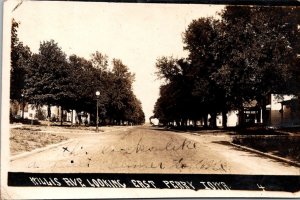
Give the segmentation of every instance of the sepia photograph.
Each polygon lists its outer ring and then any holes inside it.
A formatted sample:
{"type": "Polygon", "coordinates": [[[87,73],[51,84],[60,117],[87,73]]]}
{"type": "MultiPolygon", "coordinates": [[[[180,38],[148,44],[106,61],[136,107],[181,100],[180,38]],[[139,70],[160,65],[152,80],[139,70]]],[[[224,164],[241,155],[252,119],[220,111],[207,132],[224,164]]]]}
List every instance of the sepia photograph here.
{"type": "Polygon", "coordinates": [[[183,197],[300,197],[300,40],[300,8],[292,5],[247,5],[97,2],[65,1],[14,1],[4,1],[1,112],[1,199],[110,198],[183,197]]]}

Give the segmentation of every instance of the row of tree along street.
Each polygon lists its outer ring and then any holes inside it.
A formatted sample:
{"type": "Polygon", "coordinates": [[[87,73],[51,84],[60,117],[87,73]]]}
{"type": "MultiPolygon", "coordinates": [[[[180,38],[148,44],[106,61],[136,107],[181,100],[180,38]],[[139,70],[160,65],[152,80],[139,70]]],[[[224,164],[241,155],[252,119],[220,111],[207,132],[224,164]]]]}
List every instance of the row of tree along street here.
{"type": "MultiPolygon", "coordinates": [[[[266,99],[271,94],[287,94],[300,95],[299,29],[300,13],[299,7],[274,7],[252,6],[227,6],[218,14],[219,18],[202,18],[192,21],[183,34],[184,49],[189,52],[188,58],[159,57],[156,64],[158,77],[165,81],[160,90],[160,96],[155,105],[154,112],[154,117],[158,118],[164,125],[175,121],[177,125],[185,126],[188,120],[203,120],[206,126],[209,114],[211,116],[210,125],[215,128],[217,114],[223,114],[223,126],[226,127],[228,111],[237,110],[244,114],[244,104],[256,101],[258,106],[262,111],[263,122],[266,122],[266,99]]],[[[239,126],[244,124],[243,114],[239,114],[239,126]]]]}
{"type": "Polygon", "coordinates": [[[97,51],[92,55],[90,60],[75,55],[67,56],[54,40],[46,41],[40,43],[39,53],[32,53],[29,47],[24,45],[18,38],[17,31],[19,23],[13,20],[11,34],[11,84],[10,97],[11,101],[21,102],[23,97],[27,102],[36,106],[47,105],[48,109],[47,117],[51,117],[50,106],[59,106],[64,110],[76,110],[76,113],[83,112],[90,113],[92,118],[95,119],[96,113],[96,97],[95,92],[100,90],[99,105],[99,116],[101,120],[111,124],[120,124],[125,122],[133,124],[143,124],[145,117],[142,108],[141,103],[133,93],[132,84],[134,80],[134,74],[130,72],[127,66],[118,59],[113,59],[110,66],[107,56],[97,51]]]}

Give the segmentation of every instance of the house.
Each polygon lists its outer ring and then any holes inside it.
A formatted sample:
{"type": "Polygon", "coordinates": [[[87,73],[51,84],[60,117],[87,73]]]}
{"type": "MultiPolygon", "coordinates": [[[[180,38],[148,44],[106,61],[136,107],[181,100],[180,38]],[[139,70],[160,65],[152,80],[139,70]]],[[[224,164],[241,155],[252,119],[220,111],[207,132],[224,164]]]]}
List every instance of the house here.
{"type": "Polygon", "coordinates": [[[267,104],[267,109],[269,112],[269,119],[268,124],[269,126],[280,127],[289,127],[300,126],[300,102],[298,98],[292,95],[284,95],[283,97],[279,97],[275,95],[271,95],[271,102],[268,106],[267,104]]]}
{"type": "MultiPolygon", "coordinates": [[[[11,102],[11,114],[17,118],[31,119],[46,120],[48,111],[48,106],[44,105],[38,107],[32,104],[24,103],[24,105],[21,103],[15,102],[11,102]]],[[[90,114],[88,113],[84,113],[82,112],[78,113],[74,110],[70,111],[63,110],[63,116],[62,114],[63,120],[64,122],[83,123],[90,123],[90,114]]],[[[51,117],[50,120],[53,121],[61,121],[61,107],[59,106],[51,106],[50,109],[51,113],[51,117]]]]}
{"type": "MultiPolygon", "coordinates": [[[[267,101],[269,103],[266,107],[267,117],[268,115],[266,125],[270,127],[289,127],[300,126],[300,101],[297,96],[291,95],[283,95],[271,94],[267,101]]],[[[256,101],[253,101],[244,105],[244,116],[245,124],[252,125],[262,123],[263,121],[261,108],[258,106],[256,101]]],[[[227,117],[227,127],[233,127],[238,125],[239,113],[237,110],[228,112],[227,117]]],[[[217,115],[217,126],[222,126],[222,115],[217,115]]]]}

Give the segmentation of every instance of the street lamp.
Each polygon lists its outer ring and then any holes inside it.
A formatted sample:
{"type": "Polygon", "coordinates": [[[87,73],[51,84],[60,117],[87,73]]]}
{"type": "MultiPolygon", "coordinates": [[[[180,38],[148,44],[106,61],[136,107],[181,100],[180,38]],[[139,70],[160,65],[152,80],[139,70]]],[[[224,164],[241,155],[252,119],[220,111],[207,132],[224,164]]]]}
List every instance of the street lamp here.
{"type": "Polygon", "coordinates": [[[24,101],[24,94],[23,93],[21,94],[22,100],[22,119],[24,119],[24,106],[25,108],[24,101]]]}
{"type": "Polygon", "coordinates": [[[99,101],[100,91],[96,91],[97,103],[97,107],[96,122],[96,132],[98,132],[98,128],[99,118],[98,113],[99,105],[99,101]]]}

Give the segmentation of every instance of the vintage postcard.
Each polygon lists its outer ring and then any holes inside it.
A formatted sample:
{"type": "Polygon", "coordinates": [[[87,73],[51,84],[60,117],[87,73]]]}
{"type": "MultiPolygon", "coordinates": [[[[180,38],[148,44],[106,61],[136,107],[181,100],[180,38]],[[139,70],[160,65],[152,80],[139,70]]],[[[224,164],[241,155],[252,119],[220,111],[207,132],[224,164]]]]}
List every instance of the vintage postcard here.
{"type": "Polygon", "coordinates": [[[267,6],[259,5],[230,5],[212,4],[140,3],[60,1],[4,1],[1,113],[1,199],[125,198],[248,197],[299,197],[300,183],[300,122],[299,7],[292,5],[267,6]]]}

